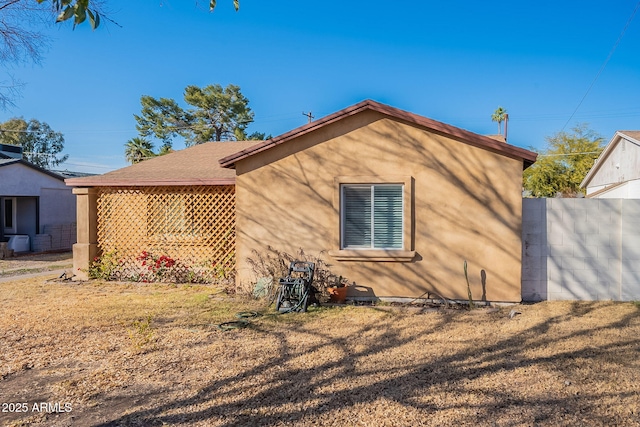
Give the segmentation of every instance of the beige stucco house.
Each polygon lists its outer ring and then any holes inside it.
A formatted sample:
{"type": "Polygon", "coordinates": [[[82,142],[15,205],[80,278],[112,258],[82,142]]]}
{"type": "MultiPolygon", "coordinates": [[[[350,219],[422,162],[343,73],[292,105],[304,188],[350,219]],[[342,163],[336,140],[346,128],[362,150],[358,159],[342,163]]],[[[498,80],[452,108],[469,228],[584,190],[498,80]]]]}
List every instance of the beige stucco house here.
{"type": "Polygon", "coordinates": [[[536,154],[489,137],[483,136],[372,101],[365,101],[264,142],[206,143],[99,176],[66,180],[78,198],[78,242],[74,247],[74,268],[81,279],[94,256],[113,250],[132,259],[143,250],[153,250],[182,258],[235,259],[238,286],[255,283],[257,279],[247,260],[272,249],[294,255],[300,251],[322,257],[331,267],[333,273],[350,281],[349,294],[351,298],[420,297],[467,299],[467,289],[463,267],[467,260],[472,295],[475,300],[498,301],[521,301],[522,171],[536,160],[536,154]]]}
{"type": "Polygon", "coordinates": [[[256,280],[246,260],[254,253],[268,251],[270,247],[293,254],[301,248],[307,253],[321,254],[332,267],[334,274],[343,276],[353,285],[348,289],[351,297],[437,297],[467,299],[467,290],[463,267],[467,260],[473,299],[492,301],[521,301],[521,281],[522,171],[536,160],[536,153],[372,101],[364,101],[329,116],[221,159],[221,166],[236,169],[236,240],[237,282],[242,285],[256,280]]]}

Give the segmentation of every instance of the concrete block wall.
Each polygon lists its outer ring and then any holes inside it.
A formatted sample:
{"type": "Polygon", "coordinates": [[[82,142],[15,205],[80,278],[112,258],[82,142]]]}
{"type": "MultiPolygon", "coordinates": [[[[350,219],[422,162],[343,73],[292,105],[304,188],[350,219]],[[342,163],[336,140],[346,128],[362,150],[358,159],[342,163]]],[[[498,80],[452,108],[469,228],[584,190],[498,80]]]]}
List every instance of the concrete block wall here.
{"type": "Polygon", "coordinates": [[[522,243],[523,247],[522,258],[522,284],[521,291],[523,300],[528,301],[542,301],[547,299],[547,264],[546,260],[547,254],[546,199],[523,199],[522,230],[522,243]]]}
{"type": "Polygon", "coordinates": [[[622,237],[621,252],[622,257],[620,278],[621,284],[621,300],[640,300],[640,199],[629,199],[623,200],[622,209],[622,218],[621,233],[622,237]]]}
{"type": "Polygon", "coordinates": [[[44,235],[50,236],[50,250],[69,250],[77,240],[76,235],[76,223],[68,223],[64,224],[48,224],[44,226],[44,235]]]}
{"type": "Polygon", "coordinates": [[[51,235],[47,234],[37,234],[32,242],[32,247],[34,252],[44,252],[52,250],[51,241],[51,235]]]}
{"type": "Polygon", "coordinates": [[[614,199],[523,199],[523,247],[522,296],[524,301],[558,300],[640,300],[640,200],[614,199]]]}

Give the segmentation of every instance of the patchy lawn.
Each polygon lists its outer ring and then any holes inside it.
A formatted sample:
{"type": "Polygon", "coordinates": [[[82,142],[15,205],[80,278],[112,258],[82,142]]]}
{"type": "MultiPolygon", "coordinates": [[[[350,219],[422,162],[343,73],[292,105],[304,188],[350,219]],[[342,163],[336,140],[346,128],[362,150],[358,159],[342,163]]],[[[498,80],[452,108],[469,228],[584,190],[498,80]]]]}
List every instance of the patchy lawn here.
{"type": "Polygon", "coordinates": [[[73,264],[72,256],[72,252],[61,252],[59,253],[29,254],[0,260],[0,279],[4,277],[12,276],[63,269],[71,269],[73,264]]]}
{"type": "Polygon", "coordinates": [[[264,309],[264,303],[227,297],[214,287],[100,283],[46,282],[42,278],[0,283],[0,412],[1,426],[149,426],[172,425],[222,426],[310,426],[529,425],[611,425],[640,426],[640,306],[632,303],[545,303],[515,307],[522,313],[510,319],[511,306],[498,309],[420,311],[380,307],[312,308],[309,314],[276,315],[264,309]],[[222,332],[215,325],[235,318],[235,312],[260,309],[265,315],[251,320],[250,327],[222,332]]]}

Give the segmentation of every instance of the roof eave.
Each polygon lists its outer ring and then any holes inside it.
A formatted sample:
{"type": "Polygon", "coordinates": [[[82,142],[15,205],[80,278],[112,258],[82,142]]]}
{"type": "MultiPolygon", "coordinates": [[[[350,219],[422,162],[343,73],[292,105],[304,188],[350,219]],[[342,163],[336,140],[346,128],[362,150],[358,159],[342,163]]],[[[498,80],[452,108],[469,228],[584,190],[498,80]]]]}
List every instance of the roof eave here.
{"type": "Polygon", "coordinates": [[[138,180],[126,179],[97,179],[93,177],[87,178],[71,178],[65,179],[65,185],[72,187],[141,187],[164,186],[216,186],[235,185],[235,178],[222,178],[200,179],[193,178],[191,179],[152,179],[146,180],[142,179],[138,180]]]}
{"type": "Polygon", "coordinates": [[[235,162],[268,149],[283,142],[308,133],[344,118],[358,113],[369,108],[366,100],[345,109],[324,117],[318,120],[299,127],[278,136],[265,141],[247,149],[238,152],[219,160],[220,166],[228,168],[235,168],[235,162]]]}
{"type": "Polygon", "coordinates": [[[604,194],[623,185],[627,184],[627,182],[618,182],[620,183],[616,183],[606,186],[599,190],[585,196],[587,198],[592,198],[596,196],[604,194]]]}
{"type": "Polygon", "coordinates": [[[27,167],[35,170],[39,172],[64,182],[64,177],[56,173],[43,168],[27,161],[23,159],[15,159],[15,162],[7,162],[0,165],[1,166],[7,166],[15,164],[21,164],[27,167]]]}

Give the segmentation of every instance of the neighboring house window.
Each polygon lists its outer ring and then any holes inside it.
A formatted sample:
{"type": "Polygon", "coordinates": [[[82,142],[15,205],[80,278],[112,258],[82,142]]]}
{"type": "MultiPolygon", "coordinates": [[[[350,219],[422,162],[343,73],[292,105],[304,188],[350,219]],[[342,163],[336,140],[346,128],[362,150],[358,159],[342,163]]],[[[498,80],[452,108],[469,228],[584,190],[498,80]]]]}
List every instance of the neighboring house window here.
{"type": "Polygon", "coordinates": [[[17,232],[16,221],[16,208],[17,210],[16,198],[4,198],[4,233],[9,234],[14,234],[17,232]]]}
{"type": "Polygon", "coordinates": [[[402,249],[404,245],[403,239],[404,233],[403,224],[404,210],[404,185],[394,184],[355,184],[341,186],[341,249],[402,249]]]}

